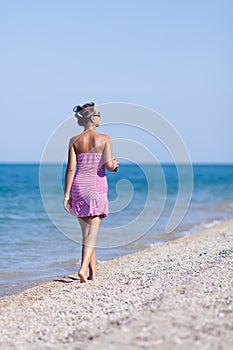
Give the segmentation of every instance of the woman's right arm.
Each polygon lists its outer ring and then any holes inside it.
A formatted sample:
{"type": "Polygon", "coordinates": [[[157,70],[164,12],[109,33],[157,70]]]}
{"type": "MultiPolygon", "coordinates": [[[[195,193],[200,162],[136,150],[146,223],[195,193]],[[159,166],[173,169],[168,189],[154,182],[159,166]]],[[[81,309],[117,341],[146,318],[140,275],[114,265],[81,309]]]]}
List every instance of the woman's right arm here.
{"type": "Polygon", "coordinates": [[[68,157],[68,161],[66,169],[65,182],[64,197],[64,201],[63,206],[64,204],[64,209],[68,212],[69,212],[69,208],[68,207],[70,203],[70,192],[74,176],[76,168],[76,155],[74,150],[73,141],[74,143],[74,139],[73,137],[70,141],[69,148],[68,157]]]}
{"type": "Polygon", "coordinates": [[[112,150],[112,144],[111,140],[109,136],[106,136],[105,146],[104,151],[104,155],[105,165],[108,171],[113,172],[116,167],[117,169],[119,163],[117,159],[113,159],[112,150]]]}

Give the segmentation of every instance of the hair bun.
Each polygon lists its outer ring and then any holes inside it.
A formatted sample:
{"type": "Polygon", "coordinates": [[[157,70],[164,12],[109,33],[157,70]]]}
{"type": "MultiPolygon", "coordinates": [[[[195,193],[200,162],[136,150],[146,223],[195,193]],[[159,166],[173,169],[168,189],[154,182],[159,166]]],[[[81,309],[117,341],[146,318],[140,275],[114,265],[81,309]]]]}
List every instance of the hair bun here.
{"type": "Polygon", "coordinates": [[[83,106],[82,108],[79,104],[77,107],[76,105],[73,109],[73,112],[77,113],[83,109],[83,106]]]}

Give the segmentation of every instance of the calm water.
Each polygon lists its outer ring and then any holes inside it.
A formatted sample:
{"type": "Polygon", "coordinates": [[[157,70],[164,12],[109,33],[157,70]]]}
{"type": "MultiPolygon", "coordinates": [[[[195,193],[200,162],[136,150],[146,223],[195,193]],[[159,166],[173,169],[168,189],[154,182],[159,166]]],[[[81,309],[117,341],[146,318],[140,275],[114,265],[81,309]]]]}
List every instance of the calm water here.
{"type": "MultiPolygon", "coordinates": [[[[65,213],[62,208],[62,182],[64,178],[64,171],[60,166],[52,165],[43,166],[40,186],[39,182],[39,172],[40,166],[36,164],[0,164],[0,243],[0,296],[5,296],[47,279],[66,274],[71,274],[77,271],[81,249],[80,243],[81,235],[76,219],[65,213]],[[44,204],[41,198],[41,190],[44,204]]],[[[162,168],[149,165],[142,167],[134,165],[121,165],[116,175],[108,174],[109,186],[110,216],[104,220],[98,239],[97,257],[99,261],[117,257],[153,245],[188,234],[233,216],[233,165],[193,165],[194,185],[191,203],[185,217],[177,228],[172,233],[166,233],[166,225],[173,209],[177,197],[178,185],[178,178],[175,166],[165,164],[162,168]]],[[[179,210],[183,210],[181,202],[179,210]]]]}

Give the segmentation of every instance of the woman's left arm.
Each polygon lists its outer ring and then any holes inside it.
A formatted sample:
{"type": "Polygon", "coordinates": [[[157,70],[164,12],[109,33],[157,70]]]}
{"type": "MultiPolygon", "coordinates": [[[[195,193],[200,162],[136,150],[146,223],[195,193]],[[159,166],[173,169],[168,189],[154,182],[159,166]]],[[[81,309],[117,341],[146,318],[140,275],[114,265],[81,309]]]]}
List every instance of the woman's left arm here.
{"type": "Polygon", "coordinates": [[[74,142],[73,137],[70,141],[69,145],[68,160],[67,166],[66,169],[65,181],[64,200],[64,209],[68,212],[69,212],[70,198],[70,192],[74,176],[76,168],[76,155],[73,144],[74,142]]]}

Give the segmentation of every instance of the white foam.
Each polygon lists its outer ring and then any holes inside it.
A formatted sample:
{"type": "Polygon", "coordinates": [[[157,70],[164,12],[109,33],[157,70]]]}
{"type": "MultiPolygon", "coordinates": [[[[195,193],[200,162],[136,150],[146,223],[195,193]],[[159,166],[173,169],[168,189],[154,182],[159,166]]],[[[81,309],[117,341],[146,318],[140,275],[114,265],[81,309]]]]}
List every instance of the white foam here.
{"type": "Polygon", "coordinates": [[[215,220],[209,223],[204,224],[205,229],[206,228],[210,228],[220,223],[222,221],[218,220],[215,220]]]}

